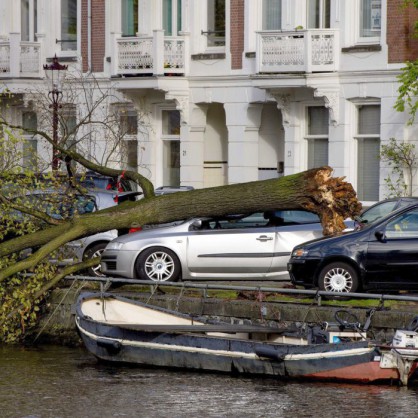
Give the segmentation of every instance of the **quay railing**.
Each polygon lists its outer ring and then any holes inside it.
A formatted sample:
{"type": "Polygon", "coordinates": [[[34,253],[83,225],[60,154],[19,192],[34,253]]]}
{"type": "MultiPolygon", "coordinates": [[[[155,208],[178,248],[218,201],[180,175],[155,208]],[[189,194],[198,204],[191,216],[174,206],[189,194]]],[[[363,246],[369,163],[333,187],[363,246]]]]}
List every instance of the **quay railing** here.
{"type": "Polygon", "coordinates": [[[164,286],[182,289],[196,289],[205,291],[210,290],[223,290],[246,291],[284,294],[293,295],[304,295],[311,298],[316,302],[318,306],[321,306],[322,297],[329,299],[335,298],[354,299],[372,299],[377,300],[382,303],[385,301],[392,300],[412,302],[418,302],[418,296],[412,296],[404,294],[400,295],[379,293],[340,293],[318,290],[300,289],[284,288],[278,287],[234,285],[228,285],[217,283],[198,283],[186,281],[184,282],[157,282],[149,280],[144,280],[104,277],[96,277],[77,275],[67,276],[65,280],[77,280],[91,282],[97,282],[101,284],[102,291],[104,291],[106,286],[111,284],[132,285],[138,285],[151,286],[152,288],[164,286]]]}

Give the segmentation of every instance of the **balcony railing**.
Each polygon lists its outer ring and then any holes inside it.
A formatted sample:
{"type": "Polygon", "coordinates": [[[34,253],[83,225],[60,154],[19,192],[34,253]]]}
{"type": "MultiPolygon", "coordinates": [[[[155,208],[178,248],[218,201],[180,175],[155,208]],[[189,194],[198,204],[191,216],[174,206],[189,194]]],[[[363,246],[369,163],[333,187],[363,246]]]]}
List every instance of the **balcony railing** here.
{"type": "Polygon", "coordinates": [[[22,42],[13,40],[0,42],[0,77],[13,77],[17,78],[24,77],[41,77],[41,48],[39,43],[31,42],[22,42]]]}
{"type": "Polygon", "coordinates": [[[116,59],[115,70],[118,75],[144,75],[148,74],[153,75],[184,75],[187,71],[186,66],[187,38],[181,37],[163,37],[163,31],[154,31],[154,37],[129,37],[116,39],[116,46],[117,50],[116,59]]]}
{"type": "Polygon", "coordinates": [[[285,32],[279,31],[263,31],[257,33],[257,47],[256,51],[257,67],[257,73],[322,72],[329,72],[336,71],[338,67],[338,57],[339,35],[338,31],[331,29],[314,29],[310,30],[301,30],[285,32]]]}

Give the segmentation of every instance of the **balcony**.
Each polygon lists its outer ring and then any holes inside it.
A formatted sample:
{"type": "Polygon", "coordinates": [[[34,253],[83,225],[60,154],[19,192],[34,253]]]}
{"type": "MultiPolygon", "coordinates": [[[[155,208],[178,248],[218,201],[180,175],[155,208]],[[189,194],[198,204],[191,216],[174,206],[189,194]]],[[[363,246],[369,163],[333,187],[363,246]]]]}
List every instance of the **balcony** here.
{"type": "Polygon", "coordinates": [[[12,38],[11,40],[0,42],[0,77],[14,78],[35,77],[41,77],[41,48],[39,43],[33,42],[23,42],[12,38]]]}
{"type": "Polygon", "coordinates": [[[116,39],[116,54],[113,72],[115,74],[124,76],[135,75],[165,75],[169,76],[178,75],[185,75],[187,72],[187,66],[186,57],[188,54],[188,38],[184,37],[164,37],[163,31],[156,30],[152,37],[127,37],[116,39]]]}
{"type": "Polygon", "coordinates": [[[314,29],[312,30],[301,30],[285,32],[279,31],[263,31],[257,33],[256,68],[256,73],[296,73],[331,72],[338,70],[339,32],[333,29],[314,29]]]}

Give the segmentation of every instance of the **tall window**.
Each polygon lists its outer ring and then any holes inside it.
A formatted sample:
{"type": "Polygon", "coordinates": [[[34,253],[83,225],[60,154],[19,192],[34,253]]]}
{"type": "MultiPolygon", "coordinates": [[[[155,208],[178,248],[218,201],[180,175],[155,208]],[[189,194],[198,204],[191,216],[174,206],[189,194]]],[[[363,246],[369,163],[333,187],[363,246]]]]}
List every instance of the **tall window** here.
{"type": "Polygon", "coordinates": [[[163,186],[169,186],[180,187],[180,112],[176,110],[162,110],[162,128],[163,150],[163,186]]]}
{"type": "Polygon", "coordinates": [[[136,36],[138,29],[138,0],[122,0],[122,36],[136,36]]]}
{"type": "Polygon", "coordinates": [[[281,29],[282,11],[282,7],[281,0],[263,0],[262,9],[263,17],[262,28],[264,30],[277,30],[281,29]]]}
{"type": "Polygon", "coordinates": [[[364,37],[368,38],[373,37],[380,37],[381,29],[381,14],[382,16],[381,0],[360,0],[360,37],[364,37]]]}
{"type": "Polygon", "coordinates": [[[37,0],[21,0],[21,41],[28,41],[32,42],[35,41],[35,34],[37,31],[37,0]]]}
{"type": "Polygon", "coordinates": [[[308,0],[307,5],[308,9],[307,10],[307,25],[309,29],[322,28],[330,28],[330,0],[308,0]]]}
{"type": "Polygon", "coordinates": [[[163,27],[166,36],[176,36],[181,30],[182,23],[181,20],[181,0],[163,0],[163,27]]]}
{"type": "Polygon", "coordinates": [[[328,145],[329,123],[329,112],[327,108],[323,107],[308,107],[308,134],[306,138],[308,141],[308,169],[319,167],[326,165],[328,165],[328,145]]]}
{"type": "Polygon", "coordinates": [[[220,46],[225,46],[225,0],[207,0],[208,4],[207,19],[207,44],[209,47],[220,46]]]}
{"type": "MultiPolygon", "coordinates": [[[[25,133],[23,140],[23,147],[22,151],[23,167],[29,169],[33,171],[37,171],[37,160],[38,154],[37,149],[38,143],[37,139],[35,135],[29,133],[25,133]]],[[[37,116],[35,112],[31,111],[27,111],[22,113],[22,127],[28,129],[37,130],[37,116]]]]}
{"type": "Polygon", "coordinates": [[[61,0],[61,49],[64,51],[68,51],[77,50],[77,0],[61,0]]]}
{"type": "Polygon", "coordinates": [[[380,148],[380,105],[365,105],[358,108],[358,133],[357,137],[358,143],[358,148],[357,187],[357,193],[360,200],[369,201],[375,201],[379,200],[379,182],[380,166],[379,162],[380,148]]]}
{"type": "Polygon", "coordinates": [[[138,115],[136,109],[128,109],[121,112],[120,116],[120,120],[121,132],[124,136],[121,143],[121,153],[122,165],[124,169],[136,171],[138,167],[138,141],[137,137],[138,131],[138,115]]]}

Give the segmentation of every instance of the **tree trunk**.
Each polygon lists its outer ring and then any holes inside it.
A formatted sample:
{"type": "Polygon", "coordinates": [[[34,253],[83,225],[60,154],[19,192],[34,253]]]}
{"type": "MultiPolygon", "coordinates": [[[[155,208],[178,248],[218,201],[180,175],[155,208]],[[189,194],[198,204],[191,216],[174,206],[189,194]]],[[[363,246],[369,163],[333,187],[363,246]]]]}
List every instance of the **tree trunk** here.
{"type": "Polygon", "coordinates": [[[77,217],[61,225],[49,227],[41,231],[5,242],[0,245],[0,257],[28,248],[41,246],[50,243],[42,252],[44,254],[52,251],[64,243],[72,240],[112,229],[123,229],[148,224],[164,223],[193,217],[220,216],[227,214],[243,214],[278,209],[304,209],[318,214],[321,220],[324,235],[338,234],[345,228],[344,219],[358,215],[361,209],[361,205],[351,184],[344,181],[344,178],[331,177],[332,171],[331,167],[323,167],[275,179],[237,184],[178,193],[143,199],[137,202],[129,202],[98,212],[77,217]]]}

